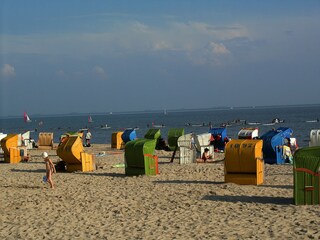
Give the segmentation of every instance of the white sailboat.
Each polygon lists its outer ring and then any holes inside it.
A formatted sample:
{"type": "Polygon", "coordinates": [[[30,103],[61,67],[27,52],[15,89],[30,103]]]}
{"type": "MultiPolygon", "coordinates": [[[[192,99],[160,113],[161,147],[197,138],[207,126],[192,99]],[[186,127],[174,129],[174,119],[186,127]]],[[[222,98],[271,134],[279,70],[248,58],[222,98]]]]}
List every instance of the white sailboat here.
{"type": "Polygon", "coordinates": [[[164,115],[167,115],[167,111],[168,110],[164,109],[164,115]]]}
{"type": "Polygon", "coordinates": [[[88,123],[92,123],[93,121],[91,115],[89,115],[88,119],[88,123]]]}
{"type": "Polygon", "coordinates": [[[31,120],[26,112],[24,112],[24,122],[28,123],[26,122],[32,122],[32,120],[31,120]]]}

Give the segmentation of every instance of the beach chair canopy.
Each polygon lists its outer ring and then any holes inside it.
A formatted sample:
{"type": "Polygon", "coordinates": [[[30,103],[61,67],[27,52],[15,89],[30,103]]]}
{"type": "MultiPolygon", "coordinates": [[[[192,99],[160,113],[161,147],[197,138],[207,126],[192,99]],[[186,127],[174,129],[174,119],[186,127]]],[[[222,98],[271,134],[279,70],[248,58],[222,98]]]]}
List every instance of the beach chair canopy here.
{"type": "Polygon", "coordinates": [[[320,131],[319,129],[315,130],[316,129],[310,131],[310,139],[309,146],[311,147],[316,146],[320,146],[320,131]]]}
{"type": "Polygon", "coordinates": [[[278,164],[282,164],[285,160],[283,156],[283,151],[282,146],[286,143],[286,139],[290,139],[291,136],[293,132],[294,131],[290,128],[285,127],[281,127],[275,130],[271,130],[267,132],[260,137],[263,141],[263,151],[264,161],[267,163],[274,164],[274,163],[278,164]]]}
{"type": "Polygon", "coordinates": [[[14,148],[18,147],[18,142],[19,134],[8,134],[7,136],[1,139],[1,147],[5,154],[5,155],[9,156],[10,152],[10,148],[14,148]]]}
{"type": "Polygon", "coordinates": [[[160,129],[149,129],[148,131],[144,136],[145,139],[157,139],[161,137],[161,134],[160,129]]]}
{"type": "Polygon", "coordinates": [[[184,129],[182,128],[171,128],[170,130],[169,128],[168,135],[168,144],[170,148],[173,148],[178,147],[178,138],[183,135],[184,135],[184,129]]]}
{"type": "Polygon", "coordinates": [[[38,145],[38,149],[52,149],[53,147],[53,132],[40,132],[39,134],[38,145]]]}
{"type": "Polygon", "coordinates": [[[134,140],[138,137],[137,136],[135,129],[131,128],[132,129],[126,129],[123,133],[121,137],[124,143],[126,143],[130,141],[134,140]]]}
{"type": "Polygon", "coordinates": [[[224,141],[227,137],[227,129],[225,128],[211,128],[209,131],[212,135],[215,140],[214,141],[214,147],[215,149],[224,150],[225,146],[225,142],[224,141]]]}
{"type": "Polygon", "coordinates": [[[183,135],[179,137],[177,143],[180,148],[183,147],[192,148],[192,144],[194,141],[194,135],[192,133],[188,133],[190,134],[183,135]]]}
{"type": "Polygon", "coordinates": [[[123,132],[113,132],[111,136],[111,148],[122,149],[124,147],[124,143],[122,139],[122,136],[123,132]]]}
{"type": "Polygon", "coordinates": [[[208,146],[210,145],[211,133],[204,133],[202,134],[196,135],[195,138],[195,145],[198,151],[202,150],[201,149],[201,147],[208,146]]]}
{"type": "Polygon", "coordinates": [[[92,154],[89,154],[84,151],[82,140],[79,135],[75,134],[77,135],[70,135],[65,138],[58,146],[56,152],[59,157],[67,164],[67,170],[68,172],[79,171],[88,172],[86,171],[91,171],[95,170],[95,163],[92,154]]]}
{"type": "Polygon", "coordinates": [[[238,133],[238,139],[253,139],[258,138],[258,128],[242,128],[238,133]]]}

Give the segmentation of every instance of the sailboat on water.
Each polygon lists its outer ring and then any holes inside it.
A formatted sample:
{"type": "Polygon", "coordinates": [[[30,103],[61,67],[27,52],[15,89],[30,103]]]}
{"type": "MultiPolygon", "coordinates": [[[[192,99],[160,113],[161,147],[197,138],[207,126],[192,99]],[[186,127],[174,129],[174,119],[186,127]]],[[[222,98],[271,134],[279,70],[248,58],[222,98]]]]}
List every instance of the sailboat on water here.
{"type": "Polygon", "coordinates": [[[91,115],[89,115],[88,119],[88,123],[92,123],[93,121],[91,115]]]}
{"type": "Polygon", "coordinates": [[[32,122],[32,120],[31,120],[26,112],[24,112],[24,122],[28,123],[26,122],[32,122]]]}

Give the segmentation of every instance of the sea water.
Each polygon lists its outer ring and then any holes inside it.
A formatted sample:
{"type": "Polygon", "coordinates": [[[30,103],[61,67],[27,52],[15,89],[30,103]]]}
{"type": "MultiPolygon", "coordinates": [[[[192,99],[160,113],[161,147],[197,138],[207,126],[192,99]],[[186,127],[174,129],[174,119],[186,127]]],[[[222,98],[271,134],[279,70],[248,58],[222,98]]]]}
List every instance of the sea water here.
{"type": "Polygon", "coordinates": [[[67,132],[74,132],[84,128],[89,128],[92,134],[92,144],[100,144],[111,143],[111,136],[113,132],[122,131],[127,128],[136,128],[137,137],[142,139],[149,128],[156,127],[160,127],[161,131],[161,135],[166,141],[169,128],[184,128],[186,133],[194,132],[196,134],[207,133],[211,124],[212,127],[219,127],[224,124],[227,125],[227,135],[232,139],[236,138],[241,128],[248,127],[255,127],[259,129],[259,136],[273,128],[286,127],[293,129],[293,137],[297,137],[297,142],[299,146],[308,146],[308,142],[310,138],[310,131],[313,129],[320,129],[320,122],[312,121],[320,118],[320,105],[308,105],[304,106],[260,107],[240,108],[231,108],[208,110],[171,111],[152,113],[148,112],[119,114],[115,113],[111,114],[103,114],[91,115],[93,122],[88,123],[88,115],[74,116],[54,116],[42,117],[30,116],[33,122],[25,123],[22,118],[6,118],[0,119],[0,132],[7,133],[21,133],[30,130],[32,138],[37,142],[39,132],[54,132],[54,142],[58,143],[61,135],[67,132]],[[269,124],[276,118],[285,122],[272,125],[269,124]],[[111,128],[105,128],[106,124],[111,128]],[[257,123],[257,125],[252,125],[252,123],[257,123]]]}

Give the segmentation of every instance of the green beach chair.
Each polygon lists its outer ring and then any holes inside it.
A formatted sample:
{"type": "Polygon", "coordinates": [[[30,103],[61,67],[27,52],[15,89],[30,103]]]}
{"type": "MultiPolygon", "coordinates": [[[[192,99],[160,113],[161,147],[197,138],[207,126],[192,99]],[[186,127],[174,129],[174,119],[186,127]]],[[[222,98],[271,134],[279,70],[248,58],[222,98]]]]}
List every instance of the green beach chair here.
{"type": "Polygon", "coordinates": [[[184,136],[184,128],[171,128],[173,129],[169,129],[168,134],[168,143],[169,147],[173,152],[173,154],[171,158],[170,162],[173,162],[173,160],[175,156],[175,154],[178,148],[178,140],[183,134],[184,136]]]}
{"type": "Polygon", "coordinates": [[[137,139],[139,140],[134,140],[127,143],[125,147],[125,174],[129,176],[146,175],[157,175],[159,171],[158,170],[158,158],[153,154],[155,153],[156,139],[137,139]]]}
{"type": "Polygon", "coordinates": [[[320,204],[320,190],[319,192],[320,184],[320,147],[319,146],[315,147],[310,147],[298,149],[295,153],[293,159],[294,184],[294,201],[296,205],[311,205],[320,204]]]}

